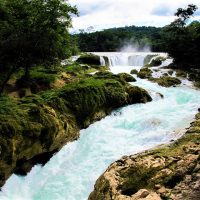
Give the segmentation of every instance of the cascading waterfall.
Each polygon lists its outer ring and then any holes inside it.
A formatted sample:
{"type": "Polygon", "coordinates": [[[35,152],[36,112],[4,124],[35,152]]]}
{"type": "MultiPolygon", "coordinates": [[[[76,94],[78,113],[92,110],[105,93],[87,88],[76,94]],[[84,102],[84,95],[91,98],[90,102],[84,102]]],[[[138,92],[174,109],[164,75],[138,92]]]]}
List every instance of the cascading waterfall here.
{"type": "MultiPolygon", "coordinates": [[[[8,179],[0,194],[0,200],[87,200],[89,194],[93,189],[96,179],[103,173],[110,163],[118,159],[122,156],[137,153],[160,144],[166,143],[173,139],[177,139],[182,134],[181,130],[187,127],[196,113],[200,102],[200,92],[184,85],[177,87],[166,88],[159,86],[144,79],[140,79],[136,77],[137,81],[132,84],[145,88],[152,96],[154,101],[144,104],[136,104],[124,107],[115,111],[109,116],[81,131],[81,136],[77,141],[67,144],[62,150],[52,157],[50,161],[43,167],[39,166],[35,166],[29,174],[25,177],[13,175],[8,179]],[[163,99],[159,97],[159,93],[164,95],[163,99]]],[[[113,73],[126,72],[130,72],[133,66],[115,66],[114,64],[124,63],[122,58],[122,61],[112,58],[110,53],[109,58],[114,60],[111,69],[113,73]]],[[[138,65],[142,59],[138,57],[138,65]]]]}
{"type": "Polygon", "coordinates": [[[143,66],[144,64],[145,57],[149,55],[155,55],[156,58],[159,54],[159,56],[164,56],[165,58],[166,54],[164,53],[156,53],[138,52],[137,53],[133,52],[134,53],[128,52],[93,52],[93,54],[100,56],[100,62],[103,66],[106,63],[104,57],[106,57],[108,58],[108,62],[110,67],[117,66],[143,66]]]}

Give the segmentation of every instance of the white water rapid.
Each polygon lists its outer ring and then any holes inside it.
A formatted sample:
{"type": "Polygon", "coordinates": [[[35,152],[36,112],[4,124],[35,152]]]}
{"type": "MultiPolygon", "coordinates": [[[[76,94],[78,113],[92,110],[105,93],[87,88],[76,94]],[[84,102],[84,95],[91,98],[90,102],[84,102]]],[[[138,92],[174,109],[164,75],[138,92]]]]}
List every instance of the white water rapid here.
{"type": "MultiPolygon", "coordinates": [[[[122,156],[137,153],[156,146],[157,145],[170,142],[173,139],[180,137],[184,128],[188,127],[194,116],[197,112],[198,107],[200,104],[200,91],[195,90],[183,84],[179,87],[164,88],[148,81],[137,78],[137,82],[131,84],[146,88],[153,98],[153,101],[145,104],[137,104],[124,107],[116,110],[109,116],[81,131],[80,139],[65,146],[62,150],[52,157],[50,161],[43,167],[39,166],[35,166],[27,176],[23,177],[12,175],[7,181],[0,193],[0,200],[86,200],[93,189],[96,180],[112,162],[118,159],[122,156]],[[159,96],[159,92],[164,95],[163,99],[159,96]]],[[[124,72],[128,72],[135,67],[126,65],[121,66],[112,66],[111,70],[115,73],[124,72]]]]}
{"type": "Polygon", "coordinates": [[[110,67],[117,66],[142,66],[144,65],[144,61],[146,57],[146,56],[150,55],[160,56],[166,57],[168,55],[165,53],[156,53],[138,52],[91,52],[94,54],[100,56],[100,61],[101,65],[105,65],[106,62],[105,61],[104,57],[107,57],[108,59],[109,65],[110,67]]]}

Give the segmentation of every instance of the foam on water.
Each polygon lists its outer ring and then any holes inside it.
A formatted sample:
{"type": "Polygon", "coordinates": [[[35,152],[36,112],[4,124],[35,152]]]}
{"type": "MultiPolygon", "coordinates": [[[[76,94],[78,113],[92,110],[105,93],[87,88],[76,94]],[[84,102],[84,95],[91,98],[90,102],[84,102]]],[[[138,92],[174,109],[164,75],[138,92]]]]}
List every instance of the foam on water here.
{"type": "MultiPolygon", "coordinates": [[[[151,83],[146,80],[138,79],[133,85],[140,86],[148,90],[153,97],[154,101],[144,104],[137,104],[124,107],[115,111],[109,116],[81,131],[80,139],[63,147],[61,151],[56,154],[52,158],[44,167],[36,166],[31,171],[26,177],[22,177],[14,175],[8,180],[0,193],[0,200],[86,200],[89,194],[93,189],[94,184],[96,180],[104,171],[110,163],[125,155],[137,153],[160,144],[166,143],[173,139],[179,138],[182,133],[181,130],[189,125],[195,114],[200,103],[200,92],[185,86],[173,88],[163,88],[154,83],[151,83]],[[158,93],[164,94],[164,99],[160,98],[158,93]]],[[[116,73],[124,71],[130,72],[133,67],[127,66],[120,67],[113,67],[112,71],[116,73]]]]}

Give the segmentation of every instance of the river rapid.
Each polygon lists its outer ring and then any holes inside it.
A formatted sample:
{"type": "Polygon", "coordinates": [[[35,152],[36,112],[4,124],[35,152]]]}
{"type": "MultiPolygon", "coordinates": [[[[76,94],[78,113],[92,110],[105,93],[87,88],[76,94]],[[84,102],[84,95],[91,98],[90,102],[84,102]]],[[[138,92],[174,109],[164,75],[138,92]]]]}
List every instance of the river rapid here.
{"type": "MultiPolygon", "coordinates": [[[[183,80],[182,85],[177,87],[166,88],[159,86],[144,79],[136,78],[138,81],[130,84],[139,86],[147,90],[153,98],[153,101],[145,104],[136,104],[127,106],[113,111],[111,115],[106,117],[100,121],[90,125],[87,129],[81,130],[80,138],[76,141],[68,144],[61,149],[58,153],[54,155],[48,163],[43,168],[39,165],[35,166],[28,175],[24,177],[13,175],[7,180],[0,193],[0,200],[86,200],[93,189],[96,180],[106,169],[110,164],[124,155],[128,155],[138,153],[161,144],[167,143],[180,137],[193,119],[200,104],[200,91],[193,89],[187,81],[183,80]],[[161,98],[160,94],[164,95],[164,98],[161,98]]],[[[137,61],[138,66],[131,66],[126,63],[118,65],[115,57],[115,61],[110,68],[113,73],[125,72],[129,73],[131,69],[137,69],[141,68],[141,58],[137,61]]],[[[167,64],[169,60],[162,64],[167,64]]]]}

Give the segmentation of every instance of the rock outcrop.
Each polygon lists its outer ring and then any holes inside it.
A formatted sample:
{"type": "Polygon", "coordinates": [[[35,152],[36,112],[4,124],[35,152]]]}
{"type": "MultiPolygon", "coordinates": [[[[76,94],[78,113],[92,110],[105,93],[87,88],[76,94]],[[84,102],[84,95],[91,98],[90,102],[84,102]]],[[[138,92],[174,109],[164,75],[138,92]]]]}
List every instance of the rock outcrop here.
{"type": "Polygon", "coordinates": [[[19,99],[14,99],[7,97],[0,98],[0,187],[4,184],[7,179],[12,173],[25,174],[29,171],[34,164],[47,162],[50,157],[68,142],[78,139],[79,135],[79,130],[104,117],[114,109],[121,106],[134,103],[144,103],[151,100],[151,98],[145,90],[130,85],[119,77],[109,74],[109,77],[105,78],[97,75],[90,77],[85,77],[78,81],[70,83],[59,89],[46,91],[36,95],[29,96],[19,99]]]}
{"type": "Polygon", "coordinates": [[[152,71],[152,70],[146,67],[145,68],[141,68],[137,75],[139,78],[143,79],[150,78],[151,77],[153,72],[152,71]]]}
{"type": "Polygon", "coordinates": [[[196,120],[191,125],[183,137],[171,144],[136,155],[130,156],[126,156],[110,165],[106,171],[96,182],[94,190],[89,196],[89,200],[141,200],[145,199],[152,200],[161,200],[159,199],[168,200],[196,200],[200,199],[200,113],[196,115],[196,120]]]}
{"type": "Polygon", "coordinates": [[[163,76],[159,78],[155,78],[151,77],[149,79],[150,81],[158,83],[158,85],[165,87],[167,87],[176,86],[181,84],[181,82],[178,78],[174,77],[167,76],[163,76]]]}

